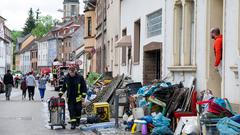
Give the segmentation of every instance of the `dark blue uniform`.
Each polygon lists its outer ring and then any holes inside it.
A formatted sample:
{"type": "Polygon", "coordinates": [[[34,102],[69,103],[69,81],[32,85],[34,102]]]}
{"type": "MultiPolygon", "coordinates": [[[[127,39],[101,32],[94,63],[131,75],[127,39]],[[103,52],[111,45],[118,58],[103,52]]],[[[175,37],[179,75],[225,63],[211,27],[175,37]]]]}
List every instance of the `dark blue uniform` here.
{"type": "Polygon", "coordinates": [[[70,115],[70,122],[73,124],[77,123],[78,124],[79,124],[81,116],[82,104],[82,99],[84,99],[86,95],[86,92],[87,90],[85,81],[83,77],[76,73],[77,74],[73,77],[72,78],[69,74],[65,77],[64,82],[64,84],[62,89],[60,93],[65,93],[63,92],[67,91],[67,99],[68,107],[70,115]]]}

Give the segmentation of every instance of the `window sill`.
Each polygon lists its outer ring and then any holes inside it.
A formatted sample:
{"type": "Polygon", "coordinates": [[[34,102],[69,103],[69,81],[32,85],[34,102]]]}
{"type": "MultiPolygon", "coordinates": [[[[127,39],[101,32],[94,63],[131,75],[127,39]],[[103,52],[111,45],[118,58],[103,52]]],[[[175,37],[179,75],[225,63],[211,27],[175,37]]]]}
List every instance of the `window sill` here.
{"type": "Polygon", "coordinates": [[[123,63],[120,65],[125,66],[126,66],[126,63],[123,63]]]}
{"type": "Polygon", "coordinates": [[[139,62],[133,62],[133,65],[139,65],[141,63],[139,62]]]}
{"type": "Polygon", "coordinates": [[[230,66],[230,68],[235,75],[235,78],[238,79],[238,73],[239,75],[238,70],[238,66],[236,65],[232,65],[234,66],[230,66]]]}
{"type": "Polygon", "coordinates": [[[197,68],[196,66],[169,66],[168,69],[172,72],[196,72],[197,68]]]}

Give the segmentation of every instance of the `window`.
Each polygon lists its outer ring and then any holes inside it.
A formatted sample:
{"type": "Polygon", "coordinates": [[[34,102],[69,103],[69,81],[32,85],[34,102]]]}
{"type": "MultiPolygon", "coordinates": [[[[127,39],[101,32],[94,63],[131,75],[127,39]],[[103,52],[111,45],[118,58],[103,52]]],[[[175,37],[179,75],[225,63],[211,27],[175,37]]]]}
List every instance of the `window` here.
{"type": "Polygon", "coordinates": [[[141,21],[139,20],[135,22],[134,25],[134,63],[139,63],[140,57],[140,36],[141,30],[140,29],[141,25],[141,21]]]}
{"type": "Polygon", "coordinates": [[[192,1],[185,2],[185,4],[181,4],[183,3],[180,1],[179,2],[175,4],[174,11],[174,32],[173,30],[174,36],[174,65],[177,66],[195,65],[195,38],[195,31],[194,26],[195,28],[194,15],[194,2],[192,1]]]}
{"type": "MultiPolygon", "coordinates": [[[[119,52],[117,51],[119,51],[117,47],[114,47],[115,51],[114,55],[115,53],[114,57],[115,55],[115,61],[114,65],[117,66],[118,66],[119,54],[119,52]]],[[[119,41],[118,40],[118,35],[116,35],[115,38],[115,42],[119,41]]]]}
{"type": "Polygon", "coordinates": [[[76,5],[71,5],[71,16],[73,16],[77,15],[76,10],[76,5]]]}
{"type": "MultiPolygon", "coordinates": [[[[126,47],[122,47],[122,65],[126,65],[126,47]]],[[[126,36],[127,34],[127,29],[123,29],[125,30],[122,30],[122,37],[126,36]]]]}
{"type": "Polygon", "coordinates": [[[89,36],[93,35],[91,34],[92,30],[92,22],[91,17],[88,17],[87,19],[88,23],[87,21],[88,25],[88,31],[87,35],[89,36]]]}
{"type": "Polygon", "coordinates": [[[147,36],[150,37],[156,36],[161,34],[162,32],[162,9],[159,10],[147,16],[147,36]]]}
{"type": "Polygon", "coordinates": [[[71,47],[71,43],[69,41],[69,47],[71,47]]]}

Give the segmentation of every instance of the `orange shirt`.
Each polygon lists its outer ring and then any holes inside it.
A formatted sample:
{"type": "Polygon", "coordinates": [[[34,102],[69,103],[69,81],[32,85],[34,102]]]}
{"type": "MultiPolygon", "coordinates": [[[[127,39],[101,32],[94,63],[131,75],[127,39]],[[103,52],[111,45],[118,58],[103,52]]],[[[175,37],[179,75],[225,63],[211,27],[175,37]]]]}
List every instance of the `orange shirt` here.
{"type": "Polygon", "coordinates": [[[223,37],[224,36],[220,35],[216,37],[214,42],[214,46],[215,58],[215,65],[216,67],[219,66],[220,63],[222,59],[222,41],[223,37]]]}

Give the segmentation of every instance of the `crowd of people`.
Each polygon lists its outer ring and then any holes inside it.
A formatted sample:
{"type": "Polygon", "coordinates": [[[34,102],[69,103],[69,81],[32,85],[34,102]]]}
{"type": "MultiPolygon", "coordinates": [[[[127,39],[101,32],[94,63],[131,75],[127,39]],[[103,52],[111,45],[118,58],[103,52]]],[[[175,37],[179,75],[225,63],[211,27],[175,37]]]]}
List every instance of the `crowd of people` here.
{"type": "Polygon", "coordinates": [[[5,92],[6,100],[8,101],[10,100],[12,88],[14,87],[18,88],[19,82],[20,84],[20,88],[22,91],[22,100],[26,100],[27,91],[28,93],[29,100],[34,100],[35,88],[38,87],[40,93],[41,101],[44,101],[44,97],[46,88],[47,80],[48,82],[48,77],[46,74],[42,74],[38,79],[38,86],[36,82],[36,78],[33,73],[34,72],[30,72],[25,75],[21,77],[18,75],[14,77],[13,76],[11,72],[11,70],[8,70],[6,74],[5,74],[3,78],[3,82],[5,86],[5,92]]]}

